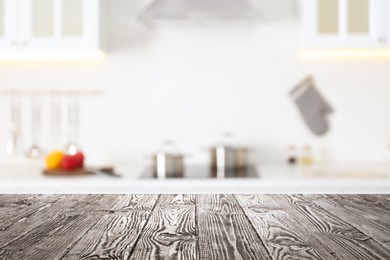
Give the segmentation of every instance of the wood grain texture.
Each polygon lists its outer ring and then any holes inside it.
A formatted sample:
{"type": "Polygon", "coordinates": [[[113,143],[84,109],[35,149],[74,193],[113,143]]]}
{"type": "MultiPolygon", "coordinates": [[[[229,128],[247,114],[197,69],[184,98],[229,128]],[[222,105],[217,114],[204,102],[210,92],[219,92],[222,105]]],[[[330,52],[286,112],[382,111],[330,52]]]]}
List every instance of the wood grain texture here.
{"type": "Polygon", "coordinates": [[[90,229],[76,245],[62,258],[63,260],[70,259],[128,259],[132,250],[142,231],[157,200],[158,195],[123,195],[117,202],[109,213],[104,215],[97,223],[94,227],[90,229]]]}
{"type": "Polygon", "coordinates": [[[388,220],[390,217],[389,211],[384,210],[381,208],[374,207],[370,204],[365,204],[363,200],[356,196],[341,196],[338,198],[335,196],[328,196],[325,198],[314,200],[314,203],[334,214],[348,223],[352,226],[379,242],[382,246],[386,246],[390,251],[390,224],[388,220]]]}
{"type": "Polygon", "coordinates": [[[217,195],[197,195],[197,215],[199,242],[199,259],[270,259],[269,255],[261,240],[253,228],[233,195],[215,194],[217,195]]]}
{"type": "Polygon", "coordinates": [[[66,196],[61,196],[39,195],[3,195],[0,199],[0,207],[1,211],[0,218],[0,229],[9,223],[25,218],[37,211],[44,209],[66,196]]]}
{"type": "Polygon", "coordinates": [[[92,227],[102,216],[101,212],[105,212],[111,208],[112,203],[118,200],[118,196],[104,195],[89,195],[84,196],[80,195],[71,195],[70,198],[47,209],[32,217],[27,226],[19,225],[20,231],[15,230],[15,233],[20,232],[24,234],[9,241],[3,240],[4,236],[1,236],[1,241],[3,245],[0,251],[0,259],[55,259],[63,254],[76,241],[82,237],[86,231],[92,227]],[[25,226],[27,231],[24,231],[25,226]]]}
{"type": "Polygon", "coordinates": [[[141,235],[135,246],[130,259],[196,259],[196,234],[195,211],[195,195],[161,195],[151,214],[149,219],[143,230],[141,235]]]}
{"type": "Polygon", "coordinates": [[[303,195],[293,195],[289,196],[285,195],[268,195],[282,207],[302,225],[302,227],[322,241],[322,244],[339,259],[390,259],[390,251],[389,251],[373,239],[352,226],[332,213],[311,202],[311,200],[306,200],[303,195]]]}
{"type": "MultiPolygon", "coordinates": [[[[11,206],[5,210],[2,207],[0,225],[0,247],[3,247],[19,237],[25,234],[42,223],[43,220],[52,214],[54,215],[60,213],[64,209],[54,206],[60,203],[62,199],[69,198],[70,201],[72,197],[63,195],[59,196],[49,196],[34,196],[21,200],[17,200],[15,196],[15,201],[18,201],[15,207],[11,206]],[[14,208],[14,213],[11,209],[14,208]]],[[[77,200],[73,205],[79,204],[77,200]]]]}
{"type": "MultiPolygon", "coordinates": [[[[341,195],[335,196],[335,198],[341,198],[345,201],[351,202],[354,207],[356,207],[361,208],[370,212],[383,219],[386,219],[390,211],[390,197],[381,195],[377,195],[371,196],[365,195],[359,194],[361,195],[346,195],[345,194],[341,195]]],[[[327,198],[331,198],[333,197],[329,197],[327,198]]]]}
{"type": "Polygon", "coordinates": [[[301,228],[301,224],[298,222],[281,207],[266,195],[236,195],[238,201],[262,240],[264,243],[269,253],[273,259],[334,259],[333,255],[324,247],[318,239],[301,228]]]}
{"type": "Polygon", "coordinates": [[[97,195],[0,195],[0,259],[8,260],[17,259],[39,260],[48,259],[222,259],[390,259],[389,239],[390,235],[390,195],[326,195],[322,194],[306,195],[233,195],[226,194],[204,195],[97,195]]]}

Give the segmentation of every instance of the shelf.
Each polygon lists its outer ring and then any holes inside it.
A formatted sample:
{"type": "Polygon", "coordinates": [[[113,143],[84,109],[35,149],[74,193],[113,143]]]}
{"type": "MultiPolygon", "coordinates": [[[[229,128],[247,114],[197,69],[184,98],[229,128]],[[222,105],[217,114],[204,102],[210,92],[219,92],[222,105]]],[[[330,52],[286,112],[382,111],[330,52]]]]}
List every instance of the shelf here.
{"type": "Polygon", "coordinates": [[[103,61],[106,56],[105,52],[99,50],[97,51],[0,51],[0,62],[96,62],[103,61]]]}
{"type": "Polygon", "coordinates": [[[95,96],[102,95],[104,91],[97,89],[18,89],[6,88],[4,89],[0,89],[0,95],[7,96],[13,96],[34,95],[63,95],[84,96],[95,96]]]}

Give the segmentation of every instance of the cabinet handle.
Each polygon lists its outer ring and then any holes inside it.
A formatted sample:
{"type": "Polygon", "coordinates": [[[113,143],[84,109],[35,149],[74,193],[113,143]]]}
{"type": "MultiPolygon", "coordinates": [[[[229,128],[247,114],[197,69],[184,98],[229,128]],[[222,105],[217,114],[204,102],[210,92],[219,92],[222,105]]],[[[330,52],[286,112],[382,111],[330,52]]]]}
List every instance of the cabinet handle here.
{"type": "Polygon", "coordinates": [[[11,40],[11,45],[15,47],[19,44],[18,43],[17,40],[13,40],[12,42],[11,40]]]}
{"type": "Polygon", "coordinates": [[[28,46],[28,41],[26,40],[25,41],[24,40],[22,44],[24,47],[28,46]]]}
{"type": "Polygon", "coordinates": [[[379,40],[380,43],[386,43],[386,38],[384,37],[380,37],[379,40]]]}

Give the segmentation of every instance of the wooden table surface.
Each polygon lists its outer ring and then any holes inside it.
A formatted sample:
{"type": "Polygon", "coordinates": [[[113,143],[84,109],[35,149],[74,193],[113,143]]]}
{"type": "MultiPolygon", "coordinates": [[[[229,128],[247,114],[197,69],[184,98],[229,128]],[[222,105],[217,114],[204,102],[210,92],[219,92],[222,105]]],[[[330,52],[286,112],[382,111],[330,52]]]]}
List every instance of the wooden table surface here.
{"type": "Polygon", "coordinates": [[[234,195],[223,194],[219,195],[0,195],[0,259],[137,259],[310,259],[390,259],[390,195],[234,195]]]}

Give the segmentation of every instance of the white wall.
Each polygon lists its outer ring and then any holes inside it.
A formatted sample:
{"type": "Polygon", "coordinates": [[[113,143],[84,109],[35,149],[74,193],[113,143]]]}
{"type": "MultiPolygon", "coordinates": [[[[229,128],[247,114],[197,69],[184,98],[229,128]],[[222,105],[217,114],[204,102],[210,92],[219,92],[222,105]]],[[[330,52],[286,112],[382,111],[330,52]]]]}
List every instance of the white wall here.
{"type": "MultiPolygon", "coordinates": [[[[153,152],[164,138],[175,139],[183,151],[192,155],[191,160],[198,161],[207,160],[207,154],[202,148],[215,143],[221,133],[228,130],[236,133],[242,143],[256,148],[253,159],[259,162],[283,161],[287,144],[313,144],[317,153],[324,153],[327,160],[377,161],[382,159],[385,147],[390,141],[390,60],[301,60],[296,57],[297,23],[286,14],[293,13],[294,5],[281,5],[287,1],[279,0],[265,12],[265,20],[257,25],[226,28],[162,28],[154,31],[136,22],[135,13],[142,7],[135,1],[117,0],[111,2],[109,8],[109,53],[106,61],[96,64],[0,64],[0,87],[42,88],[51,87],[64,88],[91,87],[104,89],[107,93],[101,98],[84,100],[82,111],[82,125],[80,141],[91,162],[120,162],[139,163],[145,161],[144,156],[153,152]],[[290,89],[309,73],[315,75],[318,86],[337,112],[331,118],[333,127],[327,136],[320,138],[314,137],[305,126],[288,96],[290,89]]],[[[8,101],[1,97],[0,145],[4,146],[7,133],[8,101]]],[[[1,155],[1,161],[8,161],[7,157],[1,155]]]]}

